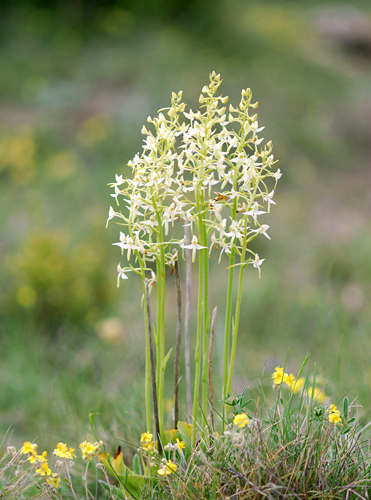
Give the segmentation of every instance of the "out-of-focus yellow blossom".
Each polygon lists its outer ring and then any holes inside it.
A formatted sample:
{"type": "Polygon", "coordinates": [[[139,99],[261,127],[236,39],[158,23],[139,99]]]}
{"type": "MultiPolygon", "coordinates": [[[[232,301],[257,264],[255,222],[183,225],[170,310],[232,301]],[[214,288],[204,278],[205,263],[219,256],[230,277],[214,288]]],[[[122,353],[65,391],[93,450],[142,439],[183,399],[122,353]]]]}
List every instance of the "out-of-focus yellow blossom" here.
{"type": "Polygon", "coordinates": [[[112,118],[109,115],[101,113],[91,117],[80,125],[77,135],[79,142],[83,145],[87,147],[92,147],[99,142],[105,140],[110,134],[113,128],[112,118]]]}
{"type": "Polygon", "coordinates": [[[96,452],[97,452],[99,447],[98,443],[93,443],[95,444],[89,443],[91,442],[83,441],[79,446],[82,452],[82,458],[85,460],[91,460],[91,459],[96,452]]]}
{"type": "Polygon", "coordinates": [[[176,472],[177,470],[177,465],[175,464],[170,460],[165,464],[163,464],[163,466],[157,471],[158,475],[162,476],[169,475],[176,472]]]}
{"type": "Polygon", "coordinates": [[[284,381],[284,377],[285,375],[283,370],[284,369],[279,366],[278,365],[275,369],[275,371],[272,375],[273,382],[274,386],[278,386],[279,385],[284,381]]]}
{"type": "Polygon", "coordinates": [[[63,458],[72,459],[76,457],[74,454],[75,449],[73,448],[68,448],[66,444],[60,442],[60,443],[57,444],[57,446],[53,452],[54,455],[63,458]]]}
{"type": "Polygon", "coordinates": [[[246,413],[241,413],[236,415],[235,415],[233,420],[233,424],[239,426],[237,427],[242,428],[249,424],[249,419],[246,413]]]}
{"type": "Polygon", "coordinates": [[[149,432],[145,432],[141,434],[141,438],[140,440],[141,444],[151,442],[153,438],[153,434],[149,432]]]}
{"type": "Polygon", "coordinates": [[[179,451],[180,451],[185,448],[185,443],[184,441],[180,441],[177,437],[176,440],[176,445],[179,451]]]}
{"type": "Polygon", "coordinates": [[[317,388],[314,389],[310,387],[309,389],[308,387],[308,394],[309,398],[312,398],[312,393],[313,395],[313,399],[315,399],[319,404],[323,404],[326,400],[326,396],[322,391],[317,388]]]}
{"type": "Polygon", "coordinates": [[[284,383],[286,383],[289,387],[292,390],[295,384],[295,376],[291,373],[290,375],[284,374],[284,383]]]}
{"type": "Polygon", "coordinates": [[[303,388],[305,384],[305,380],[307,380],[303,377],[299,377],[295,382],[293,389],[293,391],[295,394],[301,391],[303,388]]]}
{"type": "Polygon", "coordinates": [[[36,462],[38,463],[42,463],[47,462],[46,455],[47,457],[47,452],[45,451],[40,455],[36,455],[38,454],[34,453],[28,457],[28,459],[31,464],[36,462]]]}
{"type": "Polygon", "coordinates": [[[273,388],[277,390],[277,387],[283,383],[285,383],[291,388],[292,390],[295,384],[295,378],[293,374],[292,373],[289,375],[283,371],[283,368],[279,366],[275,367],[275,371],[272,375],[273,383],[273,388]]]}
{"type": "Polygon", "coordinates": [[[60,482],[60,477],[58,474],[54,473],[50,477],[46,479],[47,484],[48,484],[56,489],[58,489],[60,482]]]}
{"type": "Polygon", "coordinates": [[[51,475],[51,470],[49,467],[47,460],[46,460],[42,463],[40,463],[40,468],[39,466],[36,470],[36,473],[42,476],[49,475],[47,476],[51,475]]]}
{"type": "Polygon", "coordinates": [[[145,432],[141,434],[140,445],[141,443],[141,448],[147,451],[152,452],[154,448],[155,443],[152,441],[153,437],[153,434],[149,432],[145,432]]]}
{"type": "Polygon", "coordinates": [[[23,446],[21,449],[21,453],[24,454],[30,453],[33,454],[35,453],[38,445],[37,444],[33,444],[30,442],[24,442],[23,446]]]}
{"type": "Polygon", "coordinates": [[[341,419],[340,412],[341,411],[337,410],[337,406],[333,404],[331,404],[328,417],[330,422],[334,424],[341,422],[341,419]]]}

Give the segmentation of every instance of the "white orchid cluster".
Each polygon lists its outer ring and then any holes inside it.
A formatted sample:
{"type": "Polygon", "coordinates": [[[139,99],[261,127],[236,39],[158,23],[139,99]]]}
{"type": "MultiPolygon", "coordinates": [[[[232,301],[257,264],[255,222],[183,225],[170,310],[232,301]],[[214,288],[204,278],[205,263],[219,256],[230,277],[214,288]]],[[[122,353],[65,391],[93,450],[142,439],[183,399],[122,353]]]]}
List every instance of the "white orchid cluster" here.
{"type": "Polygon", "coordinates": [[[186,112],[181,92],[172,94],[171,107],[160,110],[156,118],[149,117],[148,121],[152,126],[150,131],[144,125],[141,132],[146,136],[141,154],[137,154],[128,164],[133,170],[133,177],[125,180],[122,175],[116,175],[116,182],[109,184],[115,189],[112,195],[119,206],[119,200],[123,199],[124,207],[120,212],[110,207],[107,223],[116,216],[125,229],[120,232],[120,240],[116,243],[127,256],[128,267],[118,266],[118,280],[127,278],[127,271],[146,268],[146,262],[164,258],[168,265],[173,266],[178,256],[178,249],[190,248],[193,262],[198,250],[208,248],[209,253],[217,251],[230,255],[234,253],[243,258],[242,266],[251,263],[259,270],[263,260],[246,246],[260,233],[268,238],[269,225],[259,223],[259,216],[270,211],[277,181],[281,176],[280,170],[273,170],[275,161],[272,152],[272,143],[261,146],[264,139],[258,136],[264,127],[259,127],[256,113],[250,115],[250,110],[256,110],[258,103],[252,103],[251,89],[242,90],[240,105],[226,108],[227,98],[216,94],[221,82],[220,76],[213,72],[210,76],[210,84],[203,87],[199,100],[200,110],[186,112]],[[179,236],[179,231],[171,231],[179,223],[190,226],[191,242],[179,236]],[[136,268],[130,263],[132,255],[141,265],[136,268]]]}

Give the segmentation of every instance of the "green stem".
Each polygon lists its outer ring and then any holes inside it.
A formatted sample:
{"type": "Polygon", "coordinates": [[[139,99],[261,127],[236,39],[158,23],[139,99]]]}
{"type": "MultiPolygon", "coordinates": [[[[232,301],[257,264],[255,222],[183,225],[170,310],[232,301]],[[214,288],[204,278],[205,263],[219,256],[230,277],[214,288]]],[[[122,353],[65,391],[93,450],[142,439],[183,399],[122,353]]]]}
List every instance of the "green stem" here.
{"type": "MultiPolygon", "coordinates": [[[[225,325],[224,352],[223,375],[223,399],[227,398],[228,370],[230,343],[230,334],[232,319],[232,300],[233,290],[235,254],[235,249],[232,248],[229,260],[229,270],[227,290],[226,310],[225,325]]],[[[232,210],[232,220],[236,220],[237,202],[237,198],[234,198],[232,210]]],[[[223,406],[222,430],[224,433],[226,416],[226,405],[223,406]]],[[[234,189],[237,183],[236,175],[234,175],[234,189]]]]}
{"type": "Polygon", "coordinates": [[[151,384],[152,390],[153,405],[156,436],[156,440],[158,444],[158,450],[161,456],[162,452],[162,443],[159,426],[158,404],[157,399],[157,393],[155,375],[155,368],[153,348],[152,333],[152,327],[151,312],[149,294],[148,279],[145,279],[145,287],[146,309],[147,313],[148,333],[148,339],[150,355],[151,384]]]}
{"type": "Polygon", "coordinates": [[[148,330],[147,303],[145,285],[145,265],[138,251],[136,253],[141,270],[141,276],[143,292],[144,308],[144,318],[146,337],[146,343],[145,366],[145,408],[147,427],[147,432],[151,432],[151,377],[150,354],[150,350],[148,330]]]}
{"type": "Polygon", "coordinates": [[[198,408],[199,402],[199,390],[201,370],[201,348],[202,326],[202,317],[203,295],[203,263],[201,257],[199,260],[198,305],[197,310],[197,333],[196,337],[195,360],[195,377],[194,384],[193,403],[192,426],[192,446],[194,446],[196,442],[197,428],[198,408]]]}
{"type": "Polygon", "coordinates": [[[209,267],[209,261],[207,243],[206,225],[203,222],[202,231],[202,240],[201,245],[207,248],[200,250],[200,259],[202,260],[203,270],[203,328],[202,332],[203,336],[203,345],[202,350],[203,354],[202,373],[202,399],[203,421],[203,425],[206,425],[206,418],[208,410],[208,393],[209,389],[208,368],[208,339],[209,317],[208,301],[209,267]]]}
{"type": "MultiPolygon", "coordinates": [[[[242,292],[243,276],[247,242],[245,236],[242,249],[240,262],[241,262],[239,278],[238,287],[236,306],[234,320],[232,336],[232,341],[231,354],[229,366],[228,380],[227,385],[227,392],[231,393],[231,389],[234,367],[236,354],[239,323],[241,304],[242,292]]],[[[247,216],[244,223],[244,234],[246,234],[247,228],[247,216]]]]}
{"type": "Polygon", "coordinates": [[[150,351],[148,330],[147,307],[147,301],[145,295],[145,283],[143,278],[144,309],[146,338],[146,345],[145,368],[145,403],[147,426],[147,432],[151,432],[151,401],[150,397],[151,389],[151,376],[150,355],[150,351]]]}
{"type": "MultiPolygon", "coordinates": [[[[229,261],[229,273],[227,289],[226,313],[225,322],[224,352],[223,380],[223,400],[227,397],[228,369],[229,358],[230,340],[230,335],[232,315],[232,298],[233,286],[234,274],[235,250],[233,249],[230,256],[229,261]]],[[[224,404],[223,408],[223,412],[222,427],[224,432],[225,422],[225,412],[226,408],[224,404]]]]}
{"type": "MultiPolygon", "coordinates": [[[[164,424],[163,419],[163,396],[164,388],[165,368],[163,364],[165,356],[165,282],[165,258],[163,245],[160,245],[160,258],[157,262],[156,268],[157,274],[157,358],[157,380],[158,402],[159,424],[161,437],[163,437],[164,424]]],[[[160,231],[158,235],[158,241],[162,241],[162,231],[160,231]]]]}

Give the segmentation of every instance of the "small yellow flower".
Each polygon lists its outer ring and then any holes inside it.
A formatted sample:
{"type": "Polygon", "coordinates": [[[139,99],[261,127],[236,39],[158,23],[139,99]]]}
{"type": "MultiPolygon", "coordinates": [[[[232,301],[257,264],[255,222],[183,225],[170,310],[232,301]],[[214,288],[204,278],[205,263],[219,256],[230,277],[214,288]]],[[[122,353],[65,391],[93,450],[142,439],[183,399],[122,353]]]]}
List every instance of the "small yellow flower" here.
{"type": "Polygon", "coordinates": [[[73,448],[68,448],[66,444],[60,442],[60,443],[57,444],[57,446],[53,452],[54,455],[59,457],[62,458],[72,459],[76,457],[74,454],[75,449],[73,448]]]}
{"type": "Polygon", "coordinates": [[[162,476],[169,475],[177,471],[177,465],[175,464],[170,460],[165,464],[163,464],[163,466],[157,471],[158,475],[162,476]]]}
{"type": "Polygon", "coordinates": [[[153,436],[153,434],[149,432],[146,432],[141,434],[140,444],[142,449],[149,452],[150,453],[152,453],[154,448],[155,444],[152,440],[153,436]]]}
{"type": "Polygon", "coordinates": [[[53,488],[58,489],[60,482],[60,477],[58,474],[54,473],[50,477],[46,479],[47,484],[48,484],[53,487],[53,488]]]}
{"type": "Polygon", "coordinates": [[[85,441],[79,445],[79,446],[82,452],[82,458],[85,460],[90,460],[97,451],[99,446],[98,447],[98,443],[93,444],[89,442],[85,441]]]}
{"type": "Polygon", "coordinates": [[[237,427],[242,428],[249,424],[249,419],[245,412],[234,416],[233,423],[233,424],[239,426],[237,427]]]}
{"type": "Polygon", "coordinates": [[[181,450],[185,448],[185,443],[184,441],[180,441],[177,437],[176,439],[176,444],[179,451],[181,452],[181,450]]]}
{"type": "Polygon", "coordinates": [[[153,434],[152,434],[149,432],[145,432],[141,434],[141,436],[140,443],[143,444],[143,443],[147,443],[151,442],[153,438],[153,434]]]}
{"type": "Polygon", "coordinates": [[[35,453],[32,455],[28,457],[28,459],[31,464],[36,462],[40,464],[46,462],[47,462],[46,455],[47,457],[47,452],[45,451],[40,455],[38,455],[35,453]]]}
{"type": "Polygon", "coordinates": [[[284,380],[283,380],[289,387],[292,390],[295,384],[295,376],[291,373],[290,375],[284,374],[284,380]]]}
{"type": "Polygon", "coordinates": [[[319,404],[323,404],[324,403],[326,399],[326,395],[320,390],[316,388],[314,390],[310,387],[309,389],[308,387],[308,397],[311,398],[313,393],[313,399],[315,399],[319,404]]]}
{"type": "Polygon", "coordinates": [[[282,368],[279,366],[278,365],[275,369],[275,371],[272,375],[273,383],[274,386],[280,385],[284,380],[285,375],[282,368]]]}
{"type": "Polygon", "coordinates": [[[47,460],[44,461],[44,462],[40,464],[40,467],[36,469],[36,473],[42,476],[49,475],[51,475],[51,471],[48,464],[47,460]]]}
{"type": "Polygon", "coordinates": [[[21,453],[24,454],[30,453],[33,454],[35,453],[38,445],[37,444],[33,444],[30,442],[24,442],[23,446],[21,449],[21,453]]]}
{"type": "Polygon", "coordinates": [[[340,410],[337,410],[337,406],[333,404],[332,403],[329,410],[329,414],[328,417],[330,422],[334,424],[341,422],[340,410]]]}

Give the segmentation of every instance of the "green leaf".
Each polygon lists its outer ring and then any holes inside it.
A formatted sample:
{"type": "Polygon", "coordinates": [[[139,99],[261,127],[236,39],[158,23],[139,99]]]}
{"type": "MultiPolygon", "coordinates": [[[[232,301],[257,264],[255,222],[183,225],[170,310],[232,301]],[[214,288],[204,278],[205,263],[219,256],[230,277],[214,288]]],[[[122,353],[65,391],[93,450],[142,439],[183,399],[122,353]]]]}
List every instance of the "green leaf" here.
{"type": "Polygon", "coordinates": [[[191,442],[192,434],[192,424],[187,423],[182,421],[178,421],[177,426],[177,427],[182,439],[187,442],[191,442]]]}
{"type": "Polygon", "coordinates": [[[96,441],[100,441],[99,440],[97,436],[94,428],[94,424],[96,416],[102,414],[98,412],[89,412],[88,415],[89,420],[91,429],[96,440],[96,441]]]}
{"type": "Polygon", "coordinates": [[[100,458],[101,461],[109,473],[116,477],[123,488],[134,498],[138,498],[141,492],[144,488],[148,479],[141,475],[135,474],[126,466],[122,458],[122,452],[118,449],[114,458],[110,457],[107,452],[101,453],[100,458]]]}
{"type": "Polygon", "coordinates": [[[246,387],[243,391],[241,395],[241,400],[243,400],[243,397],[244,399],[246,393],[249,388],[249,386],[246,386],[246,387]]]}
{"type": "Polygon", "coordinates": [[[105,481],[101,480],[99,480],[99,484],[106,490],[112,494],[110,495],[114,494],[114,498],[118,498],[122,499],[127,497],[126,496],[124,497],[124,492],[115,486],[110,484],[105,481]]]}
{"type": "Polygon", "coordinates": [[[191,455],[192,451],[191,440],[192,442],[192,424],[187,423],[183,421],[178,421],[177,425],[179,436],[180,434],[180,439],[185,442],[185,446],[184,453],[186,458],[187,458],[191,455]]]}
{"type": "Polygon", "coordinates": [[[141,466],[138,454],[135,454],[132,464],[132,468],[134,472],[135,473],[139,475],[143,474],[142,473],[141,466]]]}
{"type": "Polygon", "coordinates": [[[167,363],[172,351],[172,348],[171,348],[163,360],[161,366],[161,371],[164,371],[166,368],[167,363]]]}
{"type": "Polygon", "coordinates": [[[253,402],[253,399],[250,399],[248,400],[244,403],[243,404],[241,407],[243,409],[247,406],[252,402],[253,402]]]}
{"type": "Polygon", "coordinates": [[[349,405],[349,402],[348,397],[346,397],[344,398],[343,407],[343,416],[345,420],[347,417],[349,405]]]}

